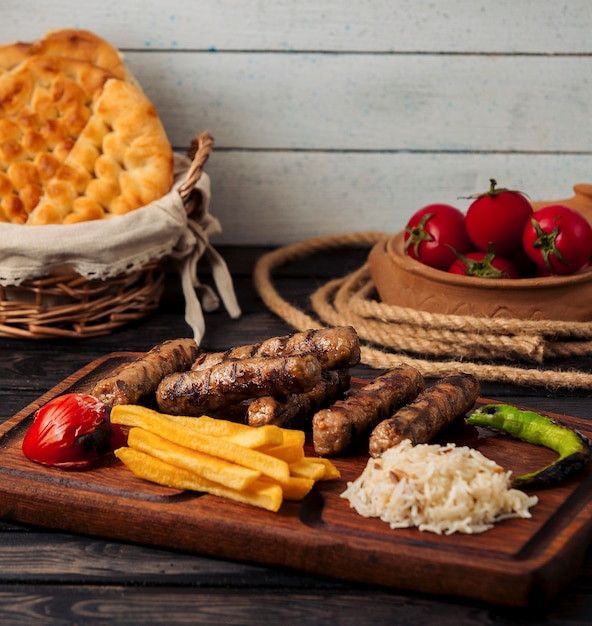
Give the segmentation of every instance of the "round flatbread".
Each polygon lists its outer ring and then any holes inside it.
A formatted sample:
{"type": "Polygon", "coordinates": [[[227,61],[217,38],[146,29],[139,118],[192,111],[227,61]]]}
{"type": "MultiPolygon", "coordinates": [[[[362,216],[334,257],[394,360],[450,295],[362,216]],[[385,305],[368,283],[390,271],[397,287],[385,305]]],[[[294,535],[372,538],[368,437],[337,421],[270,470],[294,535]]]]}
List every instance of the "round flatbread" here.
{"type": "Polygon", "coordinates": [[[38,55],[29,57],[0,75],[0,221],[34,225],[70,223],[104,218],[129,212],[161,197],[170,190],[173,180],[173,157],[171,147],[155,108],[139,87],[90,62],[57,56],[38,55]]]}

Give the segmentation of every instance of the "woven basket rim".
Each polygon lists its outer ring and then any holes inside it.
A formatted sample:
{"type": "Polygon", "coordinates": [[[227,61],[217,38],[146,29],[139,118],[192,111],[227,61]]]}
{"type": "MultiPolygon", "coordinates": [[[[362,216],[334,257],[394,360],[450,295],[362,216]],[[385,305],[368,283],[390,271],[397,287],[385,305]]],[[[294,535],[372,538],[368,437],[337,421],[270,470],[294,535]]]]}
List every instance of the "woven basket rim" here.
{"type": "Polygon", "coordinates": [[[0,287],[0,336],[35,339],[48,338],[80,338],[104,335],[132,321],[139,320],[158,307],[164,287],[164,269],[161,261],[148,264],[135,272],[106,280],[89,280],[74,272],[61,273],[30,281],[17,286],[0,287]]]}

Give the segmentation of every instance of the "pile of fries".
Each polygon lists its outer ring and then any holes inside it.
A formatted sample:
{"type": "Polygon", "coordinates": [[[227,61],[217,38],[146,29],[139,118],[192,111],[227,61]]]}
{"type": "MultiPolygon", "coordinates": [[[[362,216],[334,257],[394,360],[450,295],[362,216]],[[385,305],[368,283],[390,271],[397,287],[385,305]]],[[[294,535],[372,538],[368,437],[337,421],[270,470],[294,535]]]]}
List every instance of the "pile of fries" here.
{"type": "Polygon", "coordinates": [[[170,487],[209,493],[276,512],[284,500],[302,500],[317,481],[338,478],[341,473],[328,459],[306,456],[304,449],[305,435],[303,431],[286,429],[273,425],[256,427],[207,416],[189,417],[164,414],[139,405],[118,405],[111,409],[111,423],[129,427],[127,446],[117,449],[115,454],[133,474],[146,480],[170,487]]]}

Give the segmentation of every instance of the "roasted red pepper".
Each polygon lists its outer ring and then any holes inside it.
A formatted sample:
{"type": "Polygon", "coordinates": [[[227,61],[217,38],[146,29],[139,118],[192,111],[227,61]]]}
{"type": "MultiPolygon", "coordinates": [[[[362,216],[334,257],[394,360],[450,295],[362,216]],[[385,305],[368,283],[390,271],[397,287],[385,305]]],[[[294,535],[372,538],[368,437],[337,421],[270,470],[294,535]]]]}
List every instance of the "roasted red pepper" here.
{"type": "Polygon", "coordinates": [[[125,444],[125,438],[123,432],[119,426],[111,424],[109,416],[110,411],[107,406],[91,395],[79,393],[70,393],[55,398],[37,410],[34,416],[34,421],[25,435],[22,445],[23,453],[30,459],[39,463],[64,469],[84,470],[100,465],[112,458],[115,449],[125,444]]]}

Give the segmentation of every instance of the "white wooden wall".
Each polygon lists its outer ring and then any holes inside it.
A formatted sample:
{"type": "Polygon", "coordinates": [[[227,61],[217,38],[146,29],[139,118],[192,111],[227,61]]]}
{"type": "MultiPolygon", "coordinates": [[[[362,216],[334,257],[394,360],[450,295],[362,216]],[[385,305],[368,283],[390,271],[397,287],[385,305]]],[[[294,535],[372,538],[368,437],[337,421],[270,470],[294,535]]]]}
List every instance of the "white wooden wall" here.
{"type": "Polygon", "coordinates": [[[526,191],[533,199],[556,199],[571,196],[573,183],[592,182],[592,1],[586,0],[123,0],[86,3],[79,0],[0,0],[0,41],[33,40],[53,28],[78,27],[92,30],[121,49],[130,66],[157,107],[174,147],[184,149],[195,132],[207,129],[215,138],[215,150],[207,166],[213,185],[212,212],[221,220],[224,231],[215,242],[281,245],[320,235],[368,230],[399,231],[413,211],[430,202],[449,202],[464,210],[469,202],[458,198],[486,189],[492,176],[502,185],[526,191]]]}

